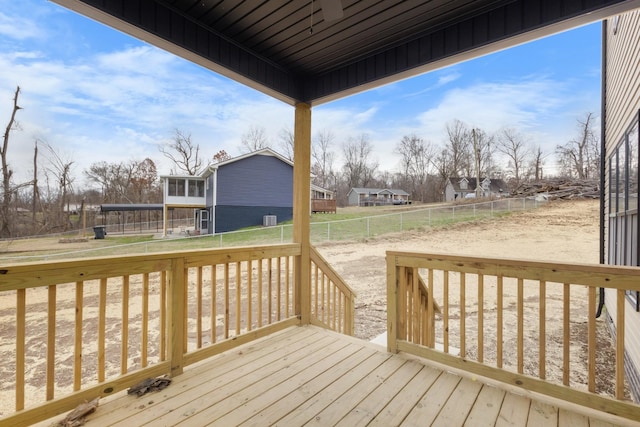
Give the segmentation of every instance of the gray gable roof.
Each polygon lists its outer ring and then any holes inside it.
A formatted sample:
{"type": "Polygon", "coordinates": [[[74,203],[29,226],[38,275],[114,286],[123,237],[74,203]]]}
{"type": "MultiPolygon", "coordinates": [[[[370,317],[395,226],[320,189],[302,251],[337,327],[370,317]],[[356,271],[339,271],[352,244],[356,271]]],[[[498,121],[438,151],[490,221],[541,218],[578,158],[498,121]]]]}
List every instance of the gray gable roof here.
{"type": "MultiPolygon", "coordinates": [[[[475,191],[476,187],[476,178],[463,177],[461,178],[449,178],[449,181],[453,187],[454,191],[458,192],[462,191],[471,192],[475,191]],[[466,189],[461,189],[460,183],[465,180],[469,183],[466,189]]],[[[508,192],[508,186],[504,180],[495,178],[497,179],[490,179],[490,191],[497,193],[502,192],[508,192]]],[[[481,176],[480,182],[482,183],[486,178],[481,176]]]]}

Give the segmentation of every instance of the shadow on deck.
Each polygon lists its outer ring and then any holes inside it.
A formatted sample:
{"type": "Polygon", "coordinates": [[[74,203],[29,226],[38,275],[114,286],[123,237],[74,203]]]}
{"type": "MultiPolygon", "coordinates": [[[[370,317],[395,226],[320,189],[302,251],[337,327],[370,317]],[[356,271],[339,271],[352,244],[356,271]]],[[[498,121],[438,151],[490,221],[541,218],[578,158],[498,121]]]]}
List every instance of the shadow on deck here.
{"type": "MultiPolygon", "coordinates": [[[[570,407],[564,402],[534,395],[517,394],[482,379],[451,372],[414,356],[388,353],[380,346],[313,326],[293,327],[220,354],[188,368],[164,390],[139,397],[121,392],[103,399],[95,413],[87,417],[88,426],[122,425],[126,426],[159,425],[244,425],[251,426],[280,425],[284,426],[313,425],[330,426],[395,425],[488,426],[501,425],[524,426],[589,426],[634,425],[631,421],[612,417],[600,412],[587,413],[584,408],[570,407]]],[[[51,420],[40,425],[50,425],[51,420]]]]}

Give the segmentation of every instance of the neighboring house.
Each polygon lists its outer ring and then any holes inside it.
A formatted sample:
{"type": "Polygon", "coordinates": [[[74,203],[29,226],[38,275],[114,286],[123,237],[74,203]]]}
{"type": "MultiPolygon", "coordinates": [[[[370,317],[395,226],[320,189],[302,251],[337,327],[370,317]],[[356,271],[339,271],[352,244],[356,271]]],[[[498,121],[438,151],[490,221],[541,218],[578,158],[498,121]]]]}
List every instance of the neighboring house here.
{"type": "MultiPolygon", "coordinates": [[[[254,152],[243,155],[209,166],[198,176],[163,176],[165,214],[168,208],[195,208],[195,232],[202,234],[209,234],[236,230],[242,228],[264,224],[265,216],[270,216],[270,226],[274,217],[277,222],[286,221],[292,219],[293,193],[293,163],[268,147],[254,152]]],[[[334,193],[313,185],[313,196],[330,198],[334,193]]]]}
{"type": "MultiPolygon", "coordinates": [[[[640,265],[640,235],[638,219],[638,173],[640,144],[639,137],[640,91],[640,53],[638,41],[640,37],[640,9],[605,20],[604,24],[603,65],[604,111],[602,111],[603,145],[602,155],[605,171],[603,179],[604,203],[601,225],[604,229],[604,238],[602,242],[601,261],[611,264],[636,266],[640,265]]],[[[625,373],[635,401],[640,401],[640,296],[638,292],[627,291],[624,303],[625,373]]],[[[618,311],[616,293],[612,290],[605,293],[606,316],[613,330],[619,327],[617,316],[618,311]]]]}
{"type": "Polygon", "coordinates": [[[410,204],[409,195],[406,191],[399,189],[362,188],[352,188],[347,195],[348,201],[348,205],[353,206],[372,206],[396,204],[410,204]]]}
{"type": "MultiPolygon", "coordinates": [[[[447,202],[476,196],[476,178],[462,177],[464,178],[448,178],[445,189],[445,200],[447,202]]],[[[490,179],[487,177],[480,179],[481,197],[504,197],[509,195],[508,188],[505,182],[501,179],[490,179]]]]}

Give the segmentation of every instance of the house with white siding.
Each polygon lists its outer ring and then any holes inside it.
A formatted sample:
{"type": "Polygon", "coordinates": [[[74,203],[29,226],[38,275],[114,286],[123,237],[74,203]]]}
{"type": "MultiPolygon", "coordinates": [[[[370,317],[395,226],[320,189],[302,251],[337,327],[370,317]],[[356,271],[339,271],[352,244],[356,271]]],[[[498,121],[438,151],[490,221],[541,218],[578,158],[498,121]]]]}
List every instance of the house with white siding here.
{"type": "MultiPolygon", "coordinates": [[[[476,178],[464,177],[460,178],[448,178],[445,188],[445,202],[454,201],[476,196],[477,190],[476,178]]],[[[509,194],[507,184],[501,179],[492,179],[486,177],[480,179],[480,186],[479,190],[482,197],[494,197],[492,198],[507,197],[509,194]]]]}

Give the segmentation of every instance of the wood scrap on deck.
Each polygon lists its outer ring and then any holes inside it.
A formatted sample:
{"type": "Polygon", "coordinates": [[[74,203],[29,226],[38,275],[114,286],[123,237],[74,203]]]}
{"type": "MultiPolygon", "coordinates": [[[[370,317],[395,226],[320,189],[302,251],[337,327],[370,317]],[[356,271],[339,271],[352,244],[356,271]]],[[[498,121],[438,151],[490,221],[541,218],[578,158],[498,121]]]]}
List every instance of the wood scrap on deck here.
{"type": "Polygon", "coordinates": [[[94,412],[98,406],[99,397],[89,402],[85,402],[79,405],[72,411],[63,419],[52,425],[55,427],[76,427],[85,425],[86,420],[85,417],[90,414],[94,412]]]}
{"type": "Polygon", "coordinates": [[[137,394],[139,397],[151,391],[157,391],[161,390],[165,388],[170,384],[172,379],[165,375],[160,377],[154,378],[148,378],[143,380],[130,388],[127,392],[129,394],[137,394]]]}

